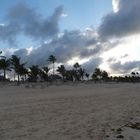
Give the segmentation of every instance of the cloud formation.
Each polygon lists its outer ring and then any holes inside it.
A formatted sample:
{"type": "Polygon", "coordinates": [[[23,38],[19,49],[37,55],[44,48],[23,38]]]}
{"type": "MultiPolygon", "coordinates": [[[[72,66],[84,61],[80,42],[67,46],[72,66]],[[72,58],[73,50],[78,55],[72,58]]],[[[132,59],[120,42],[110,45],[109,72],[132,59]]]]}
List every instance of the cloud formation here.
{"type": "Polygon", "coordinates": [[[87,71],[86,72],[90,74],[93,73],[94,69],[98,67],[99,67],[99,66],[102,62],[102,58],[100,57],[96,57],[94,58],[93,58],[83,64],[83,68],[87,71]]]}
{"type": "Polygon", "coordinates": [[[65,31],[64,34],[53,39],[49,42],[47,43],[43,43],[40,47],[36,48],[33,49],[29,54],[26,48],[24,49],[20,49],[14,52],[16,53],[13,53],[19,56],[22,56],[22,58],[24,61],[28,61],[28,65],[36,64],[43,65],[47,64],[48,63],[47,60],[50,54],[56,55],[55,56],[57,59],[58,64],[59,63],[62,62],[62,63],[66,63],[74,57],[78,57],[77,56],[81,59],[98,56],[102,51],[104,47],[98,44],[98,39],[95,35],[95,32],[93,31],[92,35],[90,31],[90,34],[87,30],[85,31],[75,30],[77,31],[65,31]]]}
{"type": "Polygon", "coordinates": [[[135,70],[139,71],[140,69],[140,61],[134,61],[126,62],[122,64],[121,61],[117,61],[119,62],[113,63],[110,65],[111,70],[115,71],[113,72],[125,73],[129,73],[133,71],[134,70],[135,72],[135,70]]]}
{"type": "Polygon", "coordinates": [[[140,13],[139,15],[140,7],[140,1],[138,0],[113,0],[114,12],[110,13],[104,17],[102,22],[98,30],[101,37],[101,38],[106,39],[107,39],[126,36],[138,33],[140,33],[140,13]]]}
{"type": "Polygon", "coordinates": [[[11,22],[12,23],[10,23],[6,25],[0,25],[0,41],[4,41],[4,42],[8,41],[10,44],[14,44],[15,38],[18,33],[19,33],[20,27],[19,25],[11,22]]]}
{"type": "Polygon", "coordinates": [[[49,17],[43,18],[43,16],[37,13],[35,9],[31,8],[27,5],[24,3],[18,3],[18,4],[13,7],[12,7],[8,13],[6,18],[8,22],[4,25],[0,25],[0,40],[9,41],[9,43],[13,42],[15,40],[16,36],[20,34],[25,34],[23,35],[28,36],[34,39],[40,40],[44,40],[50,38],[51,38],[57,35],[59,31],[59,27],[58,24],[60,19],[63,14],[63,6],[60,6],[56,8],[53,14],[49,17]]]}
{"type": "MultiPolygon", "coordinates": [[[[94,68],[99,66],[102,62],[102,58],[99,56],[104,52],[109,50],[120,44],[121,39],[109,43],[109,39],[114,38],[118,38],[138,33],[140,32],[140,16],[139,12],[140,8],[140,1],[138,0],[121,0],[113,0],[113,6],[114,12],[110,13],[104,17],[103,21],[99,27],[98,32],[92,29],[93,28],[88,28],[84,31],[77,30],[69,31],[65,31],[62,33],[60,33],[59,28],[59,22],[61,17],[65,16],[63,6],[60,6],[55,9],[53,14],[49,17],[44,17],[37,12],[36,9],[31,8],[24,3],[19,3],[12,8],[11,8],[6,17],[7,21],[6,24],[0,24],[0,41],[8,41],[11,45],[15,41],[17,36],[21,34],[30,38],[30,39],[34,39],[43,42],[36,48],[33,47],[29,54],[28,48],[24,48],[14,51],[14,54],[20,56],[23,62],[27,62],[28,66],[39,64],[40,66],[48,64],[47,60],[50,54],[55,55],[59,64],[61,62],[66,64],[67,62],[75,57],[79,57],[79,61],[83,59],[90,58],[89,60],[83,64],[83,67],[87,69],[87,71],[92,72],[94,68]],[[106,40],[102,42],[102,38],[106,40]]],[[[128,72],[136,68],[138,69],[140,63],[139,61],[127,62],[122,64],[120,61],[118,63],[114,56],[113,58],[108,59],[108,63],[113,71],[122,72],[120,73],[128,72]]],[[[129,55],[125,55],[120,58],[126,58],[129,55]]],[[[10,54],[9,52],[6,54],[10,54]]]]}
{"type": "MultiPolygon", "coordinates": [[[[96,61],[96,67],[101,62],[101,58],[99,59],[97,58],[98,56],[107,47],[103,47],[99,42],[97,33],[92,28],[88,28],[84,31],[77,30],[69,31],[64,31],[64,32],[60,34],[59,30],[59,26],[58,24],[61,17],[62,16],[64,16],[64,11],[62,6],[60,6],[55,9],[53,14],[49,17],[44,18],[43,16],[36,12],[36,9],[31,8],[27,5],[24,3],[19,3],[12,7],[8,13],[6,18],[7,20],[7,24],[1,25],[0,26],[0,40],[8,41],[10,44],[15,41],[17,36],[21,34],[27,36],[32,39],[38,40],[43,42],[36,48],[33,47],[29,54],[28,48],[23,48],[15,50],[13,54],[17,55],[21,58],[23,62],[28,62],[27,65],[30,66],[34,64],[35,65],[37,64],[41,66],[47,64],[48,62],[47,60],[50,54],[52,54],[56,56],[58,64],[59,63],[61,62],[66,64],[69,60],[71,60],[75,57],[79,57],[79,59],[83,59],[91,57],[92,59],[85,64],[84,63],[85,67],[90,66],[90,62],[92,65],[94,60],[96,61]]],[[[11,54],[12,53],[8,52],[7,56],[11,54]]]]}

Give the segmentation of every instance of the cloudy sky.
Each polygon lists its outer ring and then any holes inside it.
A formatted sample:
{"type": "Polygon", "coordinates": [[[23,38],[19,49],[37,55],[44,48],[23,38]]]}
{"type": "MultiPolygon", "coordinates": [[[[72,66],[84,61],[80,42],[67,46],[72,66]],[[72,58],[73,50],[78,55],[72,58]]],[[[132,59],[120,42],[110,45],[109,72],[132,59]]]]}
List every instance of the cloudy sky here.
{"type": "Polygon", "coordinates": [[[88,72],[92,72],[95,67],[99,67],[104,70],[107,70],[111,74],[118,74],[129,73],[132,71],[139,71],[140,67],[140,13],[139,15],[140,7],[140,0],[70,0],[8,0],[1,0],[0,9],[0,48],[7,57],[13,54],[20,56],[22,61],[26,61],[28,66],[37,64],[41,66],[48,64],[47,59],[50,54],[56,55],[58,65],[60,64],[71,65],[78,61],[88,72]]]}

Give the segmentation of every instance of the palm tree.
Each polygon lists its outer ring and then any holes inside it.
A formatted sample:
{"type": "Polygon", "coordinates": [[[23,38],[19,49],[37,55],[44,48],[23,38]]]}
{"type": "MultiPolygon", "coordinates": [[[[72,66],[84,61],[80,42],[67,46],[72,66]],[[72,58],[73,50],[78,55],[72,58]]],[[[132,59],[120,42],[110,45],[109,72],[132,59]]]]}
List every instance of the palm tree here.
{"type": "Polygon", "coordinates": [[[29,80],[33,82],[36,82],[38,78],[39,72],[40,74],[40,70],[38,66],[39,65],[32,65],[30,68],[29,76],[29,80]]]}
{"type": "Polygon", "coordinates": [[[64,65],[62,65],[58,67],[57,70],[57,71],[62,75],[63,81],[66,75],[66,70],[64,65]]]}
{"type": "Polygon", "coordinates": [[[89,74],[87,72],[85,75],[87,79],[88,81],[89,79],[89,74]]]}
{"type": "Polygon", "coordinates": [[[95,69],[95,74],[100,77],[102,73],[100,69],[98,68],[95,69]]]}
{"type": "Polygon", "coordinates": [[[76,81],[79,81],[80,79],[80,69],[81,67],[77,61],[73,66],[74,67],[73,74],[74,77],[76,81]]]}
{"type": "Polygon", "coordinates": [[[22,69],[26,63],[22,63],[21,65],[20,58],[20,57],[15,56],[17,55],[12,55],[11,62],[12,66],[13,64],[14,74],[14,81],[15,79],[15,73],[17,73],[18,77],[18,84],[20,80],[20,76],[21,72],[20,70],[24,70],[22,69]]]}
{"type": "Polygon", "coordinates": [[[134,76],[137,74],[135,72],[131,72],[131,75],[134,76]]]}
{"type": "Polygon", "coordinates": [[[102,77],[103,81],[107,81],[109,79],[108,74],[106,71],[103,71],[101,75],[102,75],[102,77]]]}
{"type": "Polygon", "coordinates": [[[82,81],[83,79],[84,81],[85,70],[82,68],[81,67],[78,71],[78,74],[82,81]]]}
{"type": "Polygon", "coordinates": [[[5,81],[6,77],[6,72],[7,70],[10,71],[10,59],[6,60],[7,59],[0,59],[0,69],[3,70],[3,77],[5,81]]]}
{"type": "Polygon", "coordinates": [[[21,65],[19,69],[19,75],[22,76],[24,77],[22,77],[24,81],[27,79],[28,71],[28,69],[23,66],[25,65],[21,65]]]}
{"type": "Polygon", "coordinates": [[[48,75],[50,69],[47,67],[42,67],[42,68],[47,75],[48,75]]]}
{"type": "Polygon", "coordinates": [[[46,81],[48,81],[48,74],[50,69],[49,68],[45,66],[46,67],[42,67],[42,70],[41,68],[39,73],[41,78],[42,79],[46,81]]]}
{"type": "Polygon", "coordinates": [[[20,60],[19,61],[20,57],[19,59],[16,55],[12,55],[11,59],[11,63],[13,67],[12,67],[14,71],[14,80],[15,82],[15,77],[16,67],[18,64],[20,60]]]}
{"type": "Polygon", "coordinates": [[[80,66],[78,62],[76,62],[73,66],[76,70],[76,72],[79,67],[80,69],[80,66]]]}
{"type": "Polygon", "coordinates": [[[51,55],[50,55],[48,59],[48,61],[52,63],[53,65],[53,76],[54,74],[54,64],[56,61],[56,60],[55,56],[51,55]]]}
{"type": "Polygon", "coordinates": [[[100,80],[102,76],[102,73],[100,69],[98,68],[97,67],[94,71],[93,75],[92,73],[92,78],[96,84],[96,81],[100,80]]]}
{"type": "Polygon", "coordinates": [[[70,81],[74,81],[75,70],[66,70],[66,80],[70,81]]]}

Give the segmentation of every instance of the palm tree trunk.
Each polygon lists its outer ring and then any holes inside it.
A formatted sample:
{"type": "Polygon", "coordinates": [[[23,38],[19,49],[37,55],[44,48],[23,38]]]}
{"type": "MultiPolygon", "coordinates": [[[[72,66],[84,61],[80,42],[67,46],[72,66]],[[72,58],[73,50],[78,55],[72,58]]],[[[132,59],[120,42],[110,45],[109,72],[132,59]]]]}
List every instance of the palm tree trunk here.
{"type": "Polygon", "coordinates": [[[54,75],[54,62],[53,64],[53,77],[54,75]]]}
{"type": "Polygon", "coordinates": [[[24,76],[24,81],[26,81],[26,73],[24,76]]]}
{"type": "Polygon", "coordinates": [[[15,69],[14,71],[14,82],[15,80],[15,69]]]}
{"type": "Polygon", "coordinates": [[[64,75],[62,73],[62,77],[64,83],[64,75]]]}
{"type": "Polygon", "coordinates": [[[18,85],[20,82],[20,75],[18,73],[18,85]]]}
{"type": "Polygon", "coordinates": [[[4,68],[4,81],[6,78],[6,70],[4,68]]]}

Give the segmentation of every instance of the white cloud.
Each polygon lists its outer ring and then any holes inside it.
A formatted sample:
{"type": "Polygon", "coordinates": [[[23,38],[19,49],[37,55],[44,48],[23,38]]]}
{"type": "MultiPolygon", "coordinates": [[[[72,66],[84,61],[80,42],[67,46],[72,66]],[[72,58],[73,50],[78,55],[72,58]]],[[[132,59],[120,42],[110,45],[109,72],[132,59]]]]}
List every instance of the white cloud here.
{"type": "Polygon", "coordinates": [[[99,28],[99,32],[95,31],[92,26],[87,28],[83,31],[78,30],[70,31],[65,31],[62,33],[59,32],[59,28],[58,24],[61,17],[65,17],[67,16],[64,12],[62,6],[57,7],[54,12],[50,17],[44,18],[34,9],[23,3],[22,4],[18,4],[10,10],[8,15],[6,24],[0,24],[0,40],[8,41],[12,44],[16,38],[19,34],[23,34],[32,39],[38,40],[40,42],[45,42],[36,47],[30,47],[19,49],[5,49],[5,55],[15,54],[21,57],[23,62],[28,62],[28,66],[33,64],[44,65],[48,63],[47,60],[50,54],[55,55],[58,63],[71,64],[77,61],[83,65],[87,69],[91,72],[96,67],[101,66],[101,68],[109,70],[110,67],[113,70],[118,67],[118,72],[124,72],[127,67],[129,71],[140,64],[138,61],[140,58],[138,53],[140,52],[139,46],[140,42],[139,40],[140,38],[140,16],[139,12],[140,6],[140,1],[138,0],[120,0],[112,0],[114,12],[108,14],[104,19],[99,28]]]}
{"type": "Polygon", "coordinates": [[[118,10],[115,14],[114,12],[108,14],[104,17],[102,22],[98,30],[99,32],[100,37],[105,40],[107,39],[114,38],[119,38],[128,36],[140,33],[140,13],[139,15],[140,7],[140,0],[116,0],[111,2],[113,2],[114,9],[115,11],[118,10]]]}
{"type": "Polygon", "coordinates": [[[140,61],[131,61],[123,63],[120,62],[122,61],[117,61],[119,62],[113,63],[111,64],[110,67],[112,70],[113,71],[118,73],[118,72],[127,74],[125,73],[131,73],[133,71],[139,71],[140,69],[140,61]]]}
{"type": "Polygon", "coordinates": [[[4,23],[0,23],[0,26],[5,26],[5,24],[4,23]]]}
{"type": "Polygon", "coordinates": [[[59,6],[55,9],[53,14],[51,16],[44,18],[43,17],[43,16],[36,12],[36,10],[28,6],[27,4],[23,3],[19,3],[10,9],[6,18],[7,20],[7,24],[3,26],[3,24],[0,25],[0,41],[8,41],[11,45],[11,43],[15,42],[18,35],[22,34],[31,38],[32,39],[44,41],[44,40],[55,37],[59,32],[59,28],[58,24],[60,19],[64,12],[63,11],[63,6],[59,6]]]}
{"type": "Polygon", "coordinates": [[[67,14],[63,13],[61,16],[65,18],[65,17],[69,16],[67,14]]]}
{"type": "Polygon", "coordinates": [[[119,10],[119,4],[120,0],[112,0],[112,4],[114,12],[117,13],[119,10]]]}

